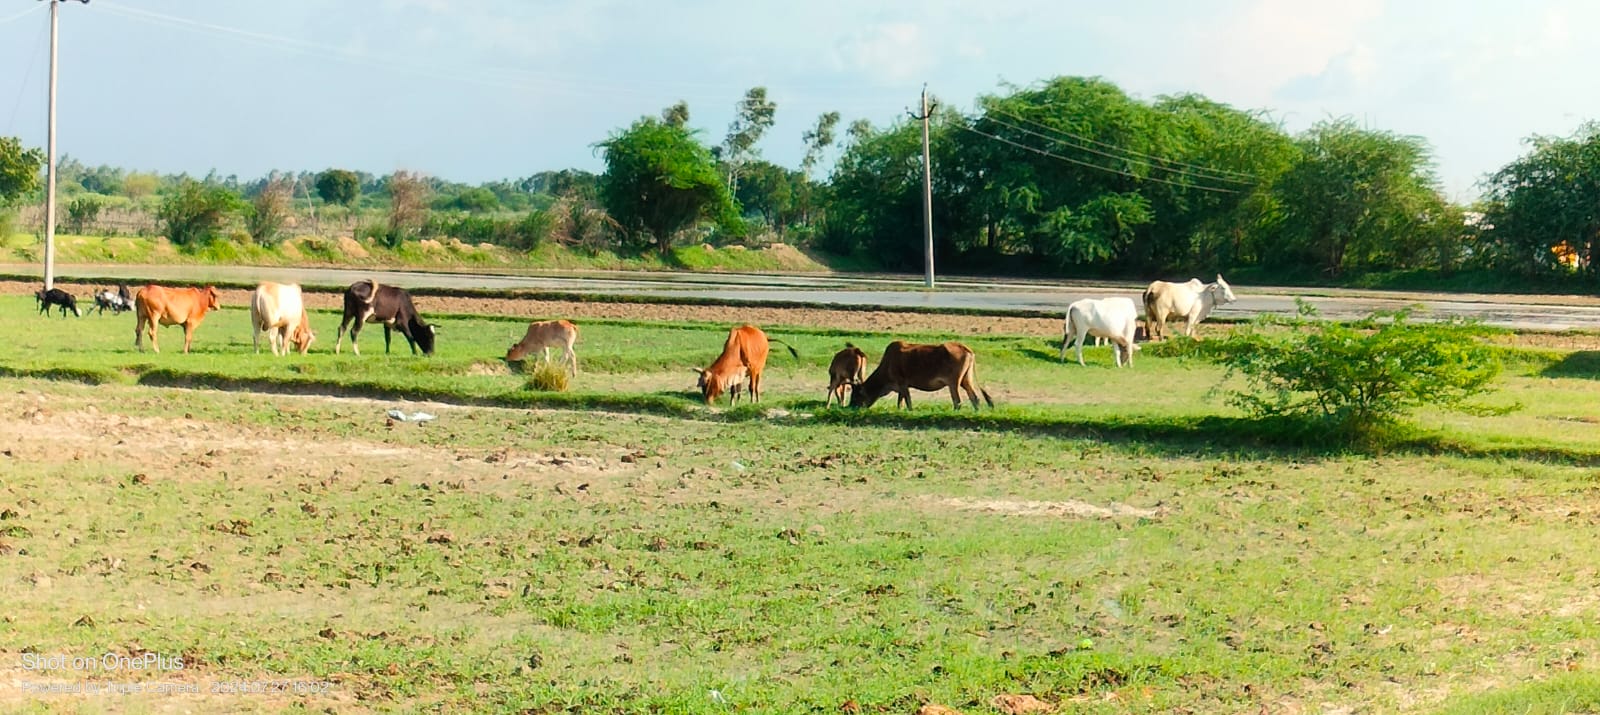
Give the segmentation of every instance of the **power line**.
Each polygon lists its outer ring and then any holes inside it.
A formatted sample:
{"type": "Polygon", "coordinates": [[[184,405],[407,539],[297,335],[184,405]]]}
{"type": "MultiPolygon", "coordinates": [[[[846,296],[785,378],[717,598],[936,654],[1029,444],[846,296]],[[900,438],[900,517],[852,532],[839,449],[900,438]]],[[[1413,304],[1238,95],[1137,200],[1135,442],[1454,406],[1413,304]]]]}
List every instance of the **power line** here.
{"type": "Polygon", "coordinates": [[[1005,143],[1018,148],[1073,164],[1120,175],[1142,181],[1151,181],[1181,187],[1218,193],[1233,194],[1241,192],[1235,190],[1195,184],[1187,184],[1154,177],[1144,177],[1121,170],[1063,156],[978,130],[961,123],[960,128],[972,133],[1005,143]]]}
{"type": "Polygon", "coordinates": [[[0,24],[6,24],[20,19],[44,7],[36,5],[28,9],[0,19],[0,24]]]}
{"type": "Polygon", "coordinates": [[[1220,178],[1224,175],[1238,176],[1253,181],[1259,178],[1249,173],[1220,169],[1216,169],[1177,161],[1141,152],[1087,137],[1054,127],[992,107],[984,107],[985,114],[998,114],[1060,134],[1074,139],[1147,159],[1165,162],[1203,172],[1220,175],[1212,178],[1220,178]]]}
{"type": "Polygon", "coordinates": [[[17,97],[14,103],[13,109],[8,120],[6,134],[12,134],[15,127],[17,117],[25,94],[31,87],[31,81],[34,77],[33,73],[40,47],[49,34],[48,25],[41,29],[33,48],[29,54],[29,59],[27,68],[21,76],[17,97]]]}
{"type": "Polygon", "coordinates": [[[1088,147],[1076,145],[1069,142],[989,117],[984,117],[983,120],[991,122],[1027,134],[1065,145],[1072,148],[1121,161],[1136,162],[1142,163],[1154,169],[1158,169],[1189,178],[1245,185],[1250,185],[1251,182],[1219,176],[1208,176],[1193,174],[1183,170],[1160,165],[1146,159],[1137,159],[1113,154],[1088,147]]]}

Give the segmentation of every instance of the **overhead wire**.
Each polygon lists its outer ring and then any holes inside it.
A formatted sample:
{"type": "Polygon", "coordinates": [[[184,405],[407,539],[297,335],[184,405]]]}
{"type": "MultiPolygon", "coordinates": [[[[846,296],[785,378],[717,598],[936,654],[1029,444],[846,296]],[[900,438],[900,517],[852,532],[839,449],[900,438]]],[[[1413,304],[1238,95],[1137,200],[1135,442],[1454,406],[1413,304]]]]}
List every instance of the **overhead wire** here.
{"type": "Polygon", "coordinates": [[[1116,160],[1141,163],[1155,169],[1190,178],[1211,181],[1217,181],[1248,186],[1253,183],[1245,180],[1216,176],[1205,176],[1191,173],[1182,169],[1177,169],[1158,163],[1164,161],[1157,159],[1136,159],[1094,149],[1090,147],[1080,146],[1031,130],[989,117],[984,117],[983,121],[988,121],[1020,132],[1068,146],[1072,148],[1116,160]]]}
{"type": "Polygon", "coordinates": [[[1031,152],[1073,164],[1115,174],[1141,181],[1152,181],[1184,188],[1227,194],[1235,194],[1241,191],[1199,184],[1179,182],[1152,176],[1142,176],[1118,169],[1064,156],[979,130],[961,123],[959,127],[963,130],[1031,152]]]}
{"type": "Polygon", "coordinates": [[[38,11],[45,6],[36,5],[26,10],[24,10],[6,17],[0,18],[0,25],[6,24],[20,19],[31,13],[38,11]]]}
{"type": "Polygon", "coordinates": [[[39,50],[48,34],[48,25],[39,29],[34,47],[29,53],[29,58],[27,68],[21,76],[15,101],[7,123],[6,135],[13,135],[23,98],[30,87],[30,83],[34,76],[34,69],[37,64],[37,58],[41,54],[39,50]]]}
{"type": "Polygon", "coordinates": [[[1202,166],[1173,160],[1098,140],[1055,127],[992,107],[984,107],[985,114],[997,114],[1011,118],[1081,142],[1087,143],[1150,160],[1160,161],[1206,173],[1220,175],[1213,178],[1220,178],[1224,175],[1237,176],[1252,182],[1258,180],[1256,176],[1248,173],[1202,166]]]}

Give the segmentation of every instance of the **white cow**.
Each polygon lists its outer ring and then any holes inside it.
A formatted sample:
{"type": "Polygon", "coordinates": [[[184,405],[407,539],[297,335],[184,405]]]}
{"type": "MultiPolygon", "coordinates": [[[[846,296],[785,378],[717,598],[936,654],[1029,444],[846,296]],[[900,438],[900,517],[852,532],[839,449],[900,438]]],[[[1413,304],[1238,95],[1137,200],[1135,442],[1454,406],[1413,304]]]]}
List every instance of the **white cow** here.
{"type": "Polygon", "coordinates": [[[263,331],[268,332],[269,344],[274,355],[288,354],[291,342],[302,355],[306,353],[315,336],[310,327],[301,289],[298,284],[283,284],[264,282],[253,293],[250,306],[254,349],[259,353],[259,339],[263,331]]]}
{"type": "Polygon", "coordinates": [[[1060,358],[1065,361],[1068,345],[1076,342],[1078,363],[1084,366],[1083,351],[1087,336],[1105,337],[1112,342],[1115,362],[1118,367],[1123,366],[1126,355],[1126,365],[1131,367],[1133,353],[1141,348],[1134,342],[1139,313],[1133,300],[1125,297],[1110,297],[1101,299],[1083,299],[1070,304],[1065,317],[1060,358]]]}
{"type": "Polygon", "coordinates": [[[1164,337],[1166,322],[1173,317],[1182,317],[1185,321],[1184,334],[1193,338],[1196,325],[1207,317],[1218,306],[1233,302],[1237,299],[1227,283],[1219,273],[1215,282],[1206,284],[1195,278],[1182,284],[1163,281],[1153,281],[1143,295],[1146,312],[1146,333],[1149,340],[1156,340],[1164,337]]]}

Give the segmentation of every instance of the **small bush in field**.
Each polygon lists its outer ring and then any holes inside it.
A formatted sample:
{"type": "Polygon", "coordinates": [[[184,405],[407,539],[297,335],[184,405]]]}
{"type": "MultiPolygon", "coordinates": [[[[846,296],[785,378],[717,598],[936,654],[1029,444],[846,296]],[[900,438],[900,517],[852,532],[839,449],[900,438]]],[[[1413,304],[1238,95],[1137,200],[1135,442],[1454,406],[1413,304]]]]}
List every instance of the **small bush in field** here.
{"type": "Polygon", "coordinates": [[[526,388],[533,391],[550,392],[565,392],[569,386],[569,374],[566,368],[557,364],[540,361],[528,373],[526,388]]]}
{"type": "Polygon", "coordinates": [[[1495,350],[1481,339],[1493,330],[1461,321],[1426,324],[1408,322],[1410,310],[1375,314],[1354,323],[1340,323],[1316,319],[1312,307],[1301,302],[1299,315],[1293,319],[1266,318],[1223,339],[1203,342],[1198,352],[1245,377],[1252,391],[1234,393],[1230,401],[1256,416],[1316,417],[1346,439],[1373,437],[1399,424],[1408,413],[1424,405],[1469,412],[1489,411],[1467,401],[1486,392],[1502,368],[1495,350]]]}

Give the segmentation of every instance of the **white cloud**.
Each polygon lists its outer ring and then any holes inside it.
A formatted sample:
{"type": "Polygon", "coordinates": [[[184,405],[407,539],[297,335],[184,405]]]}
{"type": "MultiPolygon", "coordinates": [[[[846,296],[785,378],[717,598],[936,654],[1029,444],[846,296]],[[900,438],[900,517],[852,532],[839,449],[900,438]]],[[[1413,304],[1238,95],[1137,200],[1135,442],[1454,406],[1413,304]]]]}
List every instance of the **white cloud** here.
{"type": "Polygon", "coordinates": [[[841,40],[835,51],[835,63],[841,69],[859,71],[882,83],[899,83],[919,79],[934,66],[934,56],[923,28],[915,23],[902,21],[877,23],[841,40]]]}

